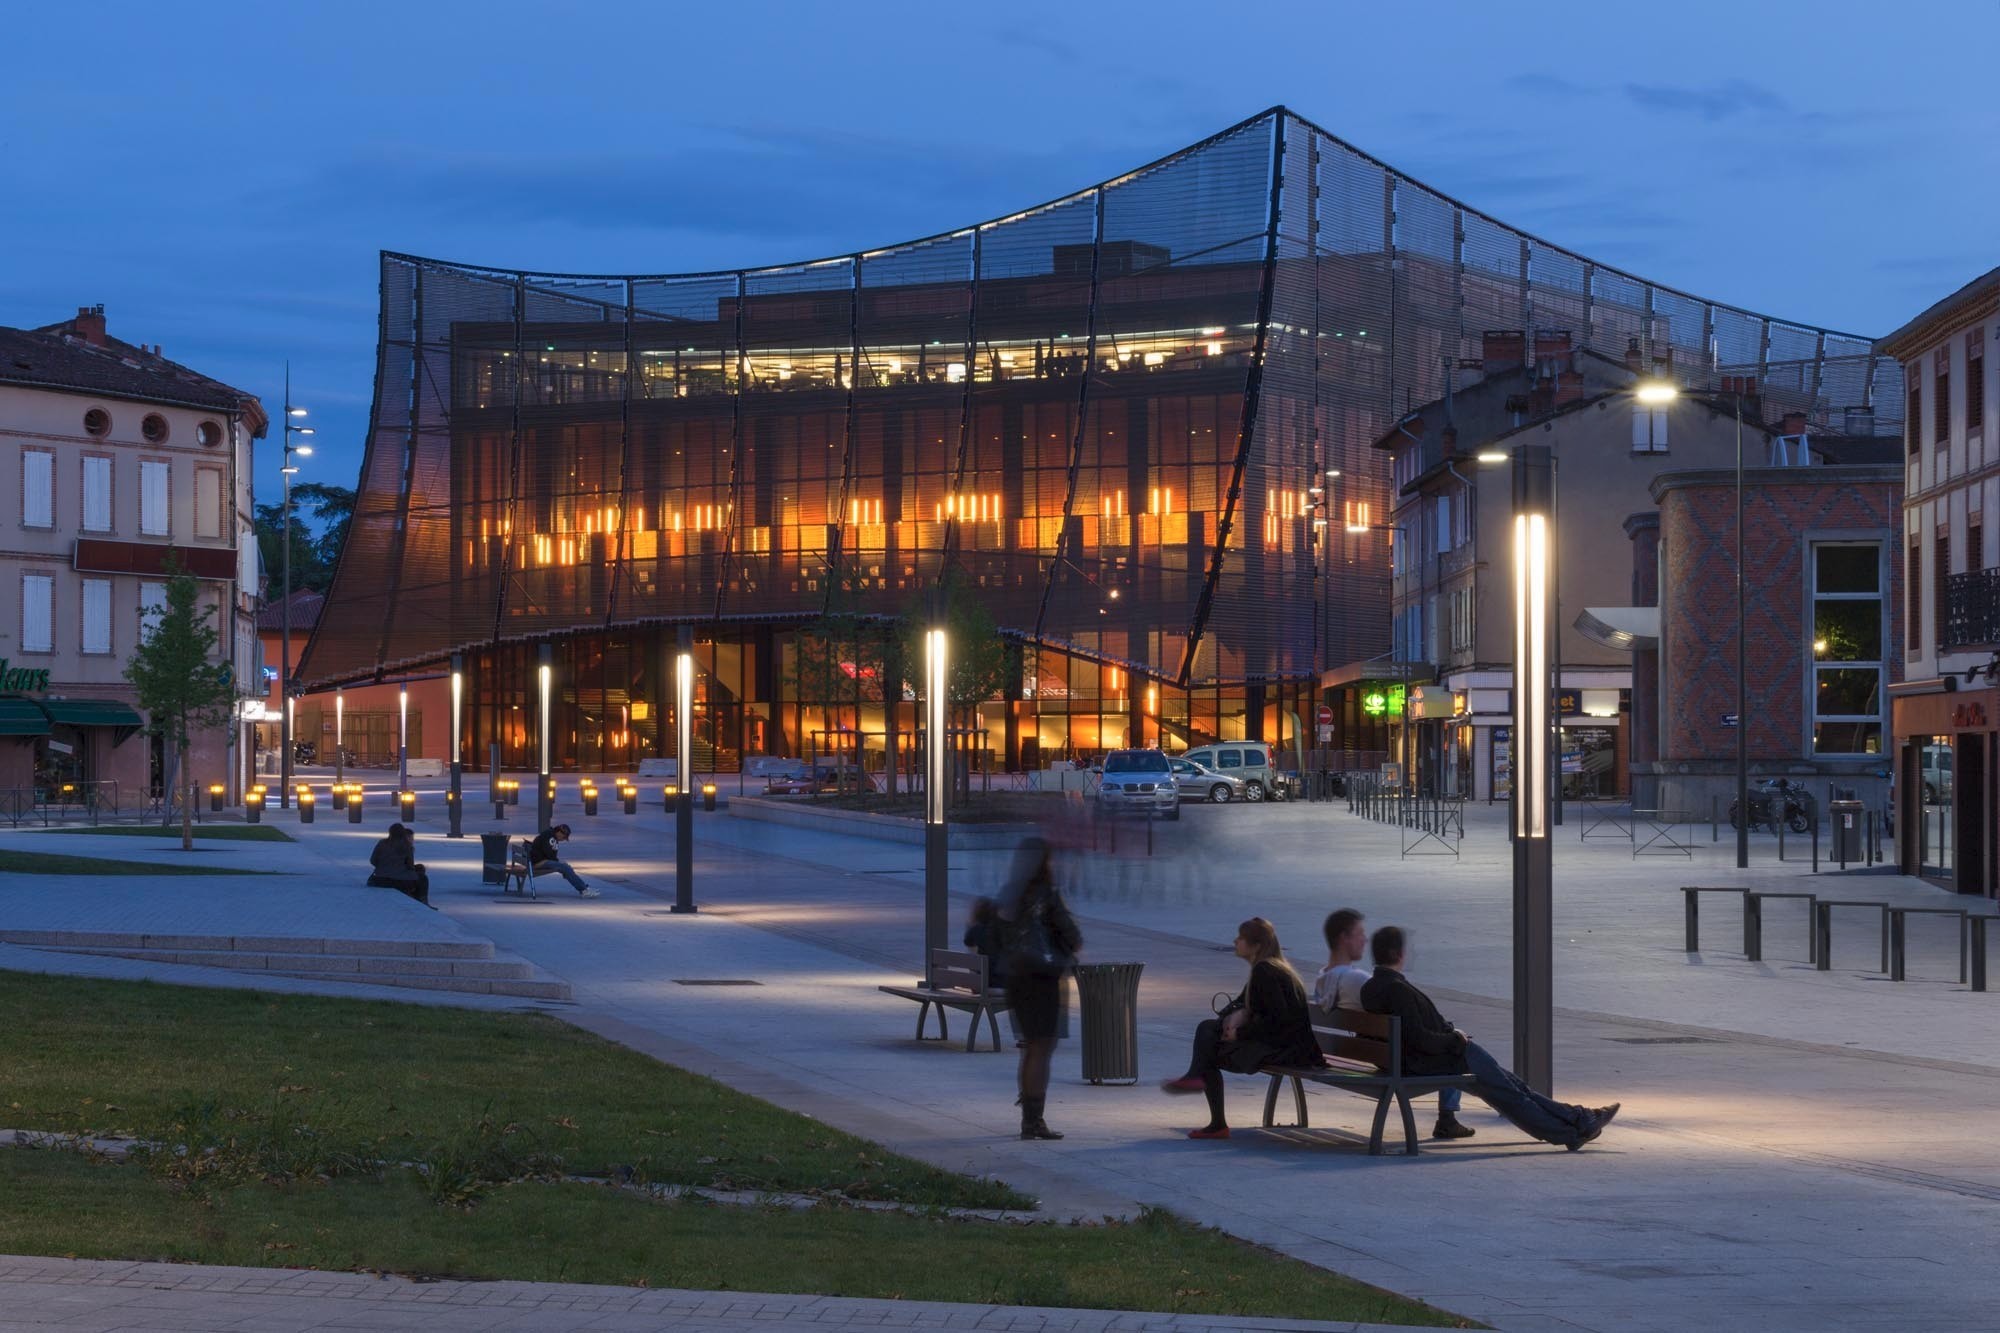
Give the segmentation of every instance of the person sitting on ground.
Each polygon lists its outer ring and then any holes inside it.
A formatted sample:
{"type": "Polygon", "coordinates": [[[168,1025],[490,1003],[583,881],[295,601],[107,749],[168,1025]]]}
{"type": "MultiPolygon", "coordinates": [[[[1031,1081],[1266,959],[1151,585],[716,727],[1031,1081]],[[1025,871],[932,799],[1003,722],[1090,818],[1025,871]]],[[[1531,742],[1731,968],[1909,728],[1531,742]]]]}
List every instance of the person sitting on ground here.
{"type": "MultiPolygon", "coordinates": [[[[1327,917],[1323,928],[1329,949],[1328,963],[1315,980],[1312,1003],[1329,1012],[1336,1009],[1365,1011],[1361,990],[1374,973],[1362,961],[1369,945],[1363,914],[1353,909],[1338,909],[1327,917]]],[[[1471,1138],[1477,1131],[1459,1121],[1457,1115],[1462,1103],[1462,1092],[1457,1087],[1438,1090],[1438,1118],[1431,1137],[1443,1140],[1471,1138]]]]}
{"type": "Polygon", "coordinates": [[[1462,1032],[1443,1019],[1433,1002],[1404,975],[1408,957],[1407,935],[1400,927],[1386,926],[1375,932],[1370,945],[1376,972],[1363,988],[1362,997],[1367,1012],[1394,1016],[1401,1020],[1404,1075],[1421,1076],[1469,1073],[1478,1083],[1473,1092],[1518,1128],[1537,1140],[1576,1150],[1597,1138],[1620,1110],[1619,1102],[1596,1108],[1557,1102],[1533,1090],[1462,1032]]]}
{"type": "Polygon", "coordinates": [[[391,824],[385,837],[378,841],[370,855],[372,872],[367,881],[368,886],[395,888],[428,907],[428,880],[426,866],[414,861],[414,836],[412,830],[399,822],[391,824]]]}
{"type": "Polygon", "coordinates": [[[562,857],[557,847],[571,838],[571,828],[566,824],[557,824],[539,834],[532,842],[530,848],[530,859],[535,875],[556,874],[567,880],[583,899],[599,897],[599,891],[588,885],[562,857]]]}
{"type": "Polygon", "coordinates": [[[1242,922],[1234,943],[1236,955],[1252,965],[1244,990],[1217,1017],[1198,1024],[1188,1073],[1162,1084],[1164,1090],[1176,1093],[1200,1091],[1206,1095],[1210,1116],[1208,1124],[1189,1133],[1193,1139],[1226,1139],[1231,1135],[1225,1116],[1222,1071],[1251,1074],[1268,1064],[1317,1067],[1325,1063],[1312,1027],[1304,984],[1285,959],[1273,924],[1259,916],[1242,922]]]}

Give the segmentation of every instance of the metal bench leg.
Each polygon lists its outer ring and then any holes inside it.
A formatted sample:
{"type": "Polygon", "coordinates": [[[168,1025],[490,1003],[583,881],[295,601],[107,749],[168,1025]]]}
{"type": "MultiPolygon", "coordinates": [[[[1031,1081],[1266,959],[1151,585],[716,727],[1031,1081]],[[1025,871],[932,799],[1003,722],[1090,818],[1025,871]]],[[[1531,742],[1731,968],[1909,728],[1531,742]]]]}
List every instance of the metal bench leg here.
{"type": "Polygon", "coordinates": [[[1291,1081],[1294,1095],[1295,1107],[1297,1115],[1297,1125],[1302,1128],[1308,1126],[1308,1117],[1306,1100],[1304,1096],[1302,1080],[1294,1076],[1291,1081]]]}
{"type": "Polygon", "coordinates": [[[1405,1136],[1405,1150],[1407,1155],[1413,1156],[1418,1155],[1420,1151],[1415,1119],[1410,1099],[1404,1091],[1397,1089],[1395,1096],[1400,1110],[1405,1136]]]}
{"type": "Polygon", "coordinates": [[[1001,1049],[1000,1040],[997,1028],[997,1017],[994,1008],[988,1007],[985,1011],[993,1046],[993,1051],[997,1054],[1001,1049]]]}
{"type": "Polygon", "coordinates": [[[970,1053],[976,1050],[980,1015],[983,1011],[983,1007],[974,1009],[969,1013],[968,1024],[968,1033],[965,1048],[966,1052],[970,1053]]]}
{"type": "Polygon", "coordinates": [[[920,1001],[920,1006],[915,1035],[915,1039],[919,1041],[924,1040],[926,1022],[931,1005],[929,1001],[920,1001]]]}
{"type": "Polygon", "coordinates": [[[1381,1155],[1384,1131],[1388,1112],[1392,1099],[1392,1095],[1389,1089],[1385,1088],[1379,1093],[1371,1130],[1369,1149],[1370,1155],[1381,1155]]]}
{"type": "Polygon", "coordinates": [[[1270,1076],[1264,1104],[1262,1124],[1265,1128],[1275,1127],[1275,1106],[1283,1079],[1281,1075],[1274,1074],[1270,1076]]]}

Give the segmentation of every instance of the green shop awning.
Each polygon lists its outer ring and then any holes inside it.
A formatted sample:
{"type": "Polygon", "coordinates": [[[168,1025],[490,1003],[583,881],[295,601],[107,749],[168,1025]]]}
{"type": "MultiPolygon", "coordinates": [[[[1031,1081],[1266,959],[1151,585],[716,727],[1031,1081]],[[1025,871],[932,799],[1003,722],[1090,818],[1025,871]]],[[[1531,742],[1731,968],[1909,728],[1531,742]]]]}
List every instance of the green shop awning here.
{"type": "Polygon", "coordinates": [[[110,728],[114,730],[113,745],[119,744],[143,727],[144,721],[133,708],[122,702],[106,700],[67,699],[41,701],[41,708],[50,723],[84,727],[110,728]]]}
{"type": "Polygon", "coordinates": [[[50,734],[50,725],[46,716],[34,701],[20,696],[0,696],[0,736],[32,737],[50,734]]]}

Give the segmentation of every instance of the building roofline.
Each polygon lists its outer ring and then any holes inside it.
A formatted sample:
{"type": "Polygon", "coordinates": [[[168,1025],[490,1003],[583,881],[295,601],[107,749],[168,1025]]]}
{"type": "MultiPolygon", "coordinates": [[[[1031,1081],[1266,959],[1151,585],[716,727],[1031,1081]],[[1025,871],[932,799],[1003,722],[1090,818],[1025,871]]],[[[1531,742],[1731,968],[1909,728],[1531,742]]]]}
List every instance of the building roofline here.
{"type": "MultiPolygon", "coordinates": [[[[1902,464],[1819,464],[1808,467],[1751,467],[1743,470],[1744,489],[1790,482],[1806,483],[1885,484],[1900,487],[1905,479],[1902,464]]],[[[1738,473],[1732,468],[1707,468],[1665,472],[1653,477],[1648,493],[1657,505],[1671,491],[1701,487],[1735,488],[1738,473]]]]}
{"type": "Polygon", "coordinates": [[[2000,266],[1977,277],[1927,308],[1914,318],[1876,342],[1875,351],[1901,360],[1939,338],[1956,326],[1984,316],[2000,308],[2000,266]]]}

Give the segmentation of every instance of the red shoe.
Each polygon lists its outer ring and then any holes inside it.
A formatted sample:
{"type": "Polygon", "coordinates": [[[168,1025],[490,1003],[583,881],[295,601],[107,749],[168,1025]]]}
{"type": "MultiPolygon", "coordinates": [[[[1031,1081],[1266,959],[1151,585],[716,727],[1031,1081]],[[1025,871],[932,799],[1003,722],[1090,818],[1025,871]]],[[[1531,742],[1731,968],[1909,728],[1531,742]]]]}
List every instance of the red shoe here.
{"type": "Polygon", "coordinates": [[[1204,1079],[1190,1075],[1185,1075],[1180,1077],[1164,1081],[1161,1085],[1162,1091],[1172,1094],[1197,1093],[1204,1091],[1204,1079]]]}
{"type": "Polygon", "coordinates": [[[1188,1138],[1198,1140],[1225,1140],[1230,1138],[1230,1129],[1227,1125],[1219,1127],[1206,1127],[1198,1128],[1189,1132],[1188,1138]]]}

